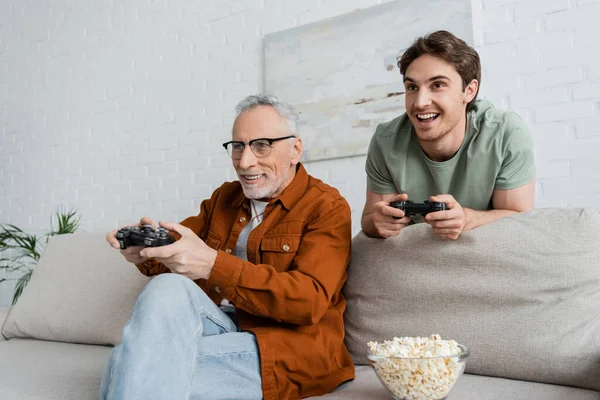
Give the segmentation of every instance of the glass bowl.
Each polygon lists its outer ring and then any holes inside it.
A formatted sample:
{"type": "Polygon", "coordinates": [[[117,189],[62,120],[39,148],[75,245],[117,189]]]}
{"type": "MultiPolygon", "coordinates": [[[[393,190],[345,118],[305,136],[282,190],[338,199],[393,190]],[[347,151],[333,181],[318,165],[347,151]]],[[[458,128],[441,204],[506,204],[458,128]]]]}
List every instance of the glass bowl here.
{"type": "Polygon", "coordinates": [[[381,382],[391,394],[395,400],[441,400],[446,399],[454,385],[465,369],[466,360],[471,353],[466,346],[458,344],[461,351],[458,355],[429,357],[390,357],[368,353],[369,362],[381,382]]]}

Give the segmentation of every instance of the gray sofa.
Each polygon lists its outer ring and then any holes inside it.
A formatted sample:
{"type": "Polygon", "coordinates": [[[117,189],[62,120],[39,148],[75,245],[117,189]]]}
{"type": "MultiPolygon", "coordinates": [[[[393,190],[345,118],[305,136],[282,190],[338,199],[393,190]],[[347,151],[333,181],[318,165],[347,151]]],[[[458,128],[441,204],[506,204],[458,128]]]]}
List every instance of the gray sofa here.
{"type": "MultiPolygon", "coordinates": [[[[361,233],[355,237],[348,281],[344,289],[349,302],[346,317],[346,341],[357,366],[357,379],[322,399],[392,399],[365,361],[366,341],[390,339],[394,336],[426,336],[436,333],[469,346],[472,353],[467,363],[467,373],[461,377],[448,399],[600,400],[600,215],[591,211],[576,209],[539,209],[500,220],[464,234],[455,242],[440,241],[425,223],[408,227],[398,237],[382,240],[368,238],[361,233]]],[[[34,274],[17,305],[10,310],[0,308],[0,400],[61,399],[85,400],[97,398],[104,364],[112,346],[120,341],[122,328],[128,317],[138,293],[148,280],[104,243],[104,234],[79,233],[54,238],[49,242],[34,274]]]]}

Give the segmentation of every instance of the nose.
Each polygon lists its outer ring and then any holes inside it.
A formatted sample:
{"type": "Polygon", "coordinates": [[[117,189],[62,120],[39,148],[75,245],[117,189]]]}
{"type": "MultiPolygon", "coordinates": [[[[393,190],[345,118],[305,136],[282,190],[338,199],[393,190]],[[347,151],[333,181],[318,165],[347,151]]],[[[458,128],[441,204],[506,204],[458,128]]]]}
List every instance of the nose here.
{"type": "Polygon", "coordinates": [[[431,97],[429,91],[424,89],[421,89],[416,93],[415,98],[415,102],[414,104],[416,108],[421,109],[428,107],[431,103],[431,97]]]}
{"type": "Polygon", "coordinates": [[[241,169],[248,169],[256,165],[257,159],[250,147],[250,145],[245,145],[241,157],[238,161],[238,164],[241,169]]]}

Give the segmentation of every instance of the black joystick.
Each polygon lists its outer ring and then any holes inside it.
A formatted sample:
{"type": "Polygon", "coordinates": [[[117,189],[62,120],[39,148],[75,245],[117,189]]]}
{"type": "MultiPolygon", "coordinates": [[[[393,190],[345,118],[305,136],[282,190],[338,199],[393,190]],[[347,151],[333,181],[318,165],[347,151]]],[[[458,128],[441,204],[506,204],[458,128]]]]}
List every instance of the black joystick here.
{"type": "Polygon", "coordinates": [[[116,234],[116,237],[119,242],[121,250],[131,246],[158,247],[168,245],[176,241],[169,235],[168,230],[161,227],[155,230],[153,229],[151,225],[145,225],[141,226],[130,226],[119,229],[116,234]]]}
{"type": "Polygon", "coordinates": [[[404,211],[405,216],[421,215],[423,216],[431,212],[446,210],[448,209],[446,203],[440,202],[431,202],[426,200],[422,203],[415,203],[411,201],[395,201],[390,203],[390,206],[404,211]]]}

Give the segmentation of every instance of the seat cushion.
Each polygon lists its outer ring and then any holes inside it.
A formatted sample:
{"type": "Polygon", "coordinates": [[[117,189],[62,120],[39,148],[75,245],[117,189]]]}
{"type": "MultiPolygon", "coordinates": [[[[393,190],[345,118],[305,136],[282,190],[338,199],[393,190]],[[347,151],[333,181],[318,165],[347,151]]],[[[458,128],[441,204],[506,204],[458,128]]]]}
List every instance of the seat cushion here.
{"type": "MultiPolygon", "coordinates": [[[[566,400],[600,400],[600,393],[588,390],[562,386],[474,375],[466,374],[459,379],[447,400],[566,400]]],[[[392,397],[383,386],[370,366],[356,366],[356,380],[325,396],[311,397],[311,399],[352,400],[388,400],[392,397]]]]}
{"type": "Polygon", "coordinates": [[[123,326],[130,316],[137,297],[149,279],[141,274],[133,264],[128,263],[118,251],[108,245],[105,239],[105,233],[77,233],[55,236],[49,239],[30,281],[16,304],[12,308],[1,332],[7,338],[28,338],[75,343],[106,345],[115,345],[121,342],[123,326]]]}
{"type": "Polygon", "coordinates": [[[466,373],[600,390],[600,236],[600,214],[588,209],[538,209],[504,218],[464,233],[455,242],[437,238],[427,223],[405,227],[398,236],[387,239],[368,238],[361,232],[353,239],[351,260],[344,292],[348,300],[345,316],[346,343],[356,364],[366,364],[367,342],[389,340],[396,336],[426,336],[437,334],[470,347],[471,355],[466,364],[466,373]]]}
{"type": "Polygon", "coordinates": [[[108,346],[85,345],[23,339],[13,339],[0,342],[0,399],[8,400],[97,400],[104,367],[112,347],[108,346]]]}

